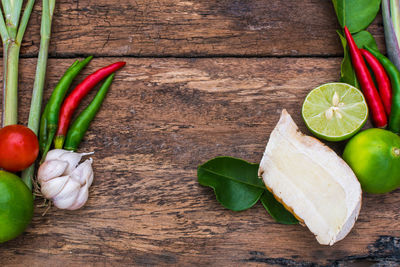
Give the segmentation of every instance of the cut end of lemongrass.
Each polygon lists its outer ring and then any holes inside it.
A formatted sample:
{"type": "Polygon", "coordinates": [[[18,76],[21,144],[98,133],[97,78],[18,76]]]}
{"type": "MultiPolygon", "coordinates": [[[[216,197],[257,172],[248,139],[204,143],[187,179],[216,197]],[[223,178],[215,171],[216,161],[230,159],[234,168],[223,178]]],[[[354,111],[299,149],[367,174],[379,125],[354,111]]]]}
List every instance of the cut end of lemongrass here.
{"type": "Polygon", "coordinates": [[[271,135],[259,167],[259,173],[268,189],[315,235],[318,242],[324,245],[332,245],[346,236],[354,225],[360,211],[362,194],[361,187],[355,175],[351,169],[336,153],[316,139],[302,134],[286,110],[283,110],[279,121],[271,135]]]}

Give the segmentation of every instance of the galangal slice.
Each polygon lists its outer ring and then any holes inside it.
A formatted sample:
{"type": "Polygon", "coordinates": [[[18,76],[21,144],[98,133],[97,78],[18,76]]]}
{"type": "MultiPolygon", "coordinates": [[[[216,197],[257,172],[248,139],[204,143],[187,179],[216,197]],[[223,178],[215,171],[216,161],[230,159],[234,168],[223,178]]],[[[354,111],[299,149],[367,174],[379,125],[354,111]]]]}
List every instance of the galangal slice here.
{"type": "Polygon", "coordinates": [[[325,245],[332,245],[346,236],[354,225],[360,211],[362,194],[360,185],[355,175],[349,166],[332,150],[316,139],[302,134],[286,110],[283,110],[279,121],[271,135],[259,167],[259,176],[263,178],[265,185],[275,196],[281,202],[303,223],[304,223],[315,236],[319,243],[325,245]]]}

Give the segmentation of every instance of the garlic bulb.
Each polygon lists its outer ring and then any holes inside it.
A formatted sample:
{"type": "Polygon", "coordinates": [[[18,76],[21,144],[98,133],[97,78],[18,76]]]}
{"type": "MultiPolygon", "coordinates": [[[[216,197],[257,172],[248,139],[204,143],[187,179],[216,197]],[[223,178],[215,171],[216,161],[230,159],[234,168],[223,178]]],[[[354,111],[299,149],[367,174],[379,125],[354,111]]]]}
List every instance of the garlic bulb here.
{"type": "Polygon", "coordinates": [[[79,164],[82,156],[93,154],[91,153],[78,153],[61,149],[55,149],[50,151],[49,151],[43,164],[39,167],[38,174],[38,180],[41,186],[41,191],[44,197],[53,201],[55,206],[61,209],[75,210],[81,208],[86,202],[88,198],[88,190],[91,185],[93,180],[92,159],[90,158],[79,164]]]}

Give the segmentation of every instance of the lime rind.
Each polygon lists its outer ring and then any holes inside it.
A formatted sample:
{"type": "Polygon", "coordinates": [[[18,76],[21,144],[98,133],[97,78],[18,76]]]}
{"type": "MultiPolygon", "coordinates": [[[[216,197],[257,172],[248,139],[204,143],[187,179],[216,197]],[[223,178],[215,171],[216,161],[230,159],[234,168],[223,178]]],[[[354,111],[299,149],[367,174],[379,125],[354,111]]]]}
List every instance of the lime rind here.
{"type": "Polygon", "coordinates": [[[356,88],[350,85],[343,83],[329,83],[320,86],[314,89],[307,95],[303,104],[302,115],[307,127],[313,134],[322,139],[330,141],[341,141],[351,137],[363,127],[368,117],[368,108],[363,94],[356,88]],[[326,114],[328,108],[333,107],[332,100],[336,91],[339,98],[339,102],[344,104],[340,107],[340,119],[336,116],[332,116],[331,119],[327,119],[326,114]]]}

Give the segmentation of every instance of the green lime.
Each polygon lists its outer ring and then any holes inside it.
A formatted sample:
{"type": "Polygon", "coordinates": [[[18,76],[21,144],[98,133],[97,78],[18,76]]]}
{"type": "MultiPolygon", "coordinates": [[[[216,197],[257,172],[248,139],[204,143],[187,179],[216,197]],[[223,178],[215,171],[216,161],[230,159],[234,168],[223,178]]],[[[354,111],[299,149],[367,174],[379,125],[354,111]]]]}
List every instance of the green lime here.
{"type": "Polygon", "coordinates": [[[359,180],[362,187],[366,192],[373,193],[386,193],[392,191],[400,186],[400,137],[389,131],[376,128],[372,128],[362,132],[353,137],[346,145],[343,155],[343,159],[347,162],[354,172],[359,180]]]}
{"type": "Polygon", "coordinates": [[[363,95],[360,90],[350,85],[343,83],[327,83],[312,90],[305,99],[302,109],[302,115],[306,125],[313,134],[318,137],[330,141],[341,141],[349,138],[361,129],[367,120],[368,114],[368,108],[363,95]]]}
{"type": "Polygon", "coordinates": [[[18,176],[4,171],[0,171],[0,243],[13,239],[22,233],[31,221],[33,214],[33,197],[31,192],[18,176]]]}

